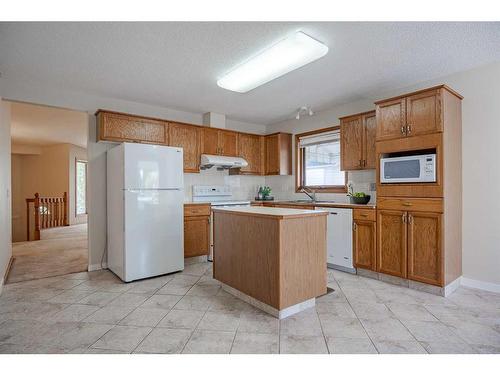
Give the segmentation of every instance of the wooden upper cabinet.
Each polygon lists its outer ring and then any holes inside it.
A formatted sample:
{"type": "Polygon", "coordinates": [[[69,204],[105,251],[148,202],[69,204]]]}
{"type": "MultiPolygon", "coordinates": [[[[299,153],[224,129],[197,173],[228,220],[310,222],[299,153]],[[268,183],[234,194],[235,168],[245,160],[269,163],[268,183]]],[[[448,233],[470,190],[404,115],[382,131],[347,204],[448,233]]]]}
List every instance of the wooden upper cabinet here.
{"type": "Polygon", "coordinates": [[[292,135],[287,133],[277,133],[265,136],[265,175],[292,175],[292,163],[291,159],[292,149],[292,135]]]}
{"type": "Polygon", "coordinates": [[[441,85],[398,97],[376,102],[377,130],[376,137],[378,141],[408,137],[418,136],[443,132],[445,119],[443,114],[446,110],[443,106],[444,98],[454,97],[461,100],[462,97],[445,85],[441,85]]]}
{"type": "Polygon", "coordinates": [[[184,168],[184,172],[189,173],[199,173],[201,149],[201,131],[200,127],[186,124],[176,123],[169,123],[169,146],[183,147],[184,168]]]}
{"type": "Polygon", "coordinates": [[[413,212],[409,211],[408,216],[408,279],[439,286],[443,286],[443,276],[442,229],[442,214],[433,212],[413,212]]]}
{"type": "Polygon", "coordinates": [[[231,156],[235,157],[238,156],[238,132],[226,131],[221,130],[219,133],[219,140],[220,154],[226,156],[231,156]]]}
{"type": "Polygon", "coordinates": [[[377,141],[406,137],[406,102],[405,98],[399,98],[393,100],[385,101],[377,104],[376,109],[376,123],[377,121],[376,137],[377,141]]]}
{"type": "MultiPolygon", "coordinates": [[[[241,168],[236,172],[243,174],[255,174],[259,175],[264,173],[264,136],[241,133],[240,132],[238,141],[239,151],[239,156],[246,160],[248,163],[247,167],[241,168]]],[[[230,169],[230,174],[232,171],[230,169]]]]}
{"type": "Polygon", "coordinates": [[[376,271],[376,222],[367,220],[354,220],[353,233],[353,245],[354,263],[356,267],[376,271]]]}
{"type": "Polygon", "coordinates": [[[443,130],[441,114],[441,94],[440,90],[430,90],[406,97],[406,122],[407,128],[406,130],[407,136],[414,136],[439,132],[443,130]]]}
{"type": "Polygon", "coordinates": [[[402,278],[406,278],[407,272],[407,235],[406,212],[400,211],[378,210],[377,219],[377,271],[402,278]]]}
{"type": "Polygon", "coordinates": [[[268,175],[279,174],[280,167],[279,158],[279,138],[278,134],[274,134],[276,135],[266,136],[265,143],[266,154],[265,174],[268,175]]]}
{"type": "Polygon", "coordinates": [[[161,120],[128,115],[119,113],[99,110],[97,113],[98,129],[98,141],[129,142],[148,143],[168,145],[168,123],[161,120]]]}
{"type": "Polygon", "coordinates": [[[354,116],[347,118],[342,118],[340,123],[341,143],[341,170],[355,170],[363,168],[363,131],[362,116],[354,116]]]}
{"type": "Polygon", "coordinates": [[[341,170],[375,169],[376,164],[375,160],[376,158],[375,143],[376,121],[375,111],[372,111],[342,118],[340,120],[341,154],[341,170]]]}
{"type": "Polygon", "coordinates": [[[238,156],[238,133],[231,131],[227,131],[215,128],[203,127],[203,153],[213,155],[238,156]]]}
{"type": "Polygon", "coordinates": [[[219,155],[219,130],[214,128],[204,127],[203,130],[203,136],[202,143],[203,141],[202,154],[219,155]]]}
{"type": "Polygon", "coordinates": [[[374,111],[370,114],[364,115],[363,118],[364,141],[363,143],[364,147],[363,149],[364,169],[375,169],[377,164],[376,151],[376,116],[374,111]]]}

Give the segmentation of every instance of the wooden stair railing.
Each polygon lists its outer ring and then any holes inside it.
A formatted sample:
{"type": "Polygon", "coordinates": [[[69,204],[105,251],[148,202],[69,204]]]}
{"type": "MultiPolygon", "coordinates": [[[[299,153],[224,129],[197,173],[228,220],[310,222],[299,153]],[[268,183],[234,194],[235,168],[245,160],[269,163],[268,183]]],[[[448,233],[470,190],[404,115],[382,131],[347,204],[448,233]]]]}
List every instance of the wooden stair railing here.
{"type": "Polygon", "coordinates": [[[30,222],[30,203],[33,203],[34,211],[34,240],[40,240],[40,233],[41,229],[63,226],[69,226],[68,215],[68,201],[67,192],[64,192],[62,197],[40,197],[39,193],[35,193],[35,198],[26,198],[27,216],[27,238],[29,242],[31,229],[30,222]]]}

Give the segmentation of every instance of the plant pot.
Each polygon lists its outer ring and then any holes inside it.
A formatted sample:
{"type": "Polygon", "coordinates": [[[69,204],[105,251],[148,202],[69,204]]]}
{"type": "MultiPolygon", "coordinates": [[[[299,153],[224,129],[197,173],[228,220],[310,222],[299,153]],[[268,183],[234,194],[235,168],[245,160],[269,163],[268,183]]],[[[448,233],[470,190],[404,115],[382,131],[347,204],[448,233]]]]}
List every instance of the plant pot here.
{"type": "Polygon", "coordinates": [[[362,197],[356,197],[350,196],[350,202],[353,204],[361,204],[366,205],[370,200],[371,196],[370,195],[366,195],[362,197]]]}

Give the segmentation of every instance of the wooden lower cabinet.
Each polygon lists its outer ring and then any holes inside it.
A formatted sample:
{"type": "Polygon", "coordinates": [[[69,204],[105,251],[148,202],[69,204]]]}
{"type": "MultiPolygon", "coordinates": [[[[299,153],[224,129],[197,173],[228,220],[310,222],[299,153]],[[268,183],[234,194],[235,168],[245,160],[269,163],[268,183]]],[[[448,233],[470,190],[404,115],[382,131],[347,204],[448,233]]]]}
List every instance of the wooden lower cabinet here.
{"type": "Polygon", "coordinates": [[[354,263],[355,267],[376,271],[376,221],[360,220],[354,220],[353,231],[353,243],[354,263]]]}
{"type": "Polygon", "coordinates": [[[433,212],[408,212],[408,279],[439,286],[443,284],[442,275],[443,275],[442,244],[442,214],[433,212]]]}
{"type": "Polygon", "coordinates": [[[210,244],[210,205],[186,205],[184,207],[184,258],[208,255],[210,244]]]}
{"type": "Polygon", "coordinates": [[[406,213],[402,211],[382,210],[378,210],[377,217],[377,271],[402,278],[406,278],[407,274],[407,236],[406,213]]]}
{"type": "Polygon", "coordinates": [[[443,213],[439,212],[388,210],[378,210],[377,227],[377,271],[391,275],[438,286],[444,286],[443,274],[444,275],[442,242],[443,244],[442,221],[443,213]]]}

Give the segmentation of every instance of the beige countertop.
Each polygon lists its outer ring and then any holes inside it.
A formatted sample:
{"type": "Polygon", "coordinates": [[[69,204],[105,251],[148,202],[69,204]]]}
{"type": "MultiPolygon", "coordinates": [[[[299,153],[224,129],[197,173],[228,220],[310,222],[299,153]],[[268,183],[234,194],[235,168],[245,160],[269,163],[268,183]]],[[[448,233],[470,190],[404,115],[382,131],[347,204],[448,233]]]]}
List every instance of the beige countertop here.
{"type": "Polygon", "coordinates": [[[320,202],[322,201],[311,203],[313,202],[301,202],[281,200],[274,201],[251,201],[257,204],[263,203],[264,205],[269,204],[297,205],[298,206],[309,206],[329,208],[357,208],[376,209],[376,204],[370,203],[365,205],[359,204],[354,204],[346,202],[320,202]]]}
{"type": "Polygon", "coordinates": [[[252,206],[250,207],[244,207],[222,208],[211,208],[215,212],[223,212],[242,215],[253,216],[267,216],[281,218],[285,218],[304,217],[311,216],[326,215],[326,212],[312,210],[302,209],[283,208],[275,207],[252,206]]]}

